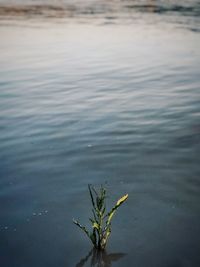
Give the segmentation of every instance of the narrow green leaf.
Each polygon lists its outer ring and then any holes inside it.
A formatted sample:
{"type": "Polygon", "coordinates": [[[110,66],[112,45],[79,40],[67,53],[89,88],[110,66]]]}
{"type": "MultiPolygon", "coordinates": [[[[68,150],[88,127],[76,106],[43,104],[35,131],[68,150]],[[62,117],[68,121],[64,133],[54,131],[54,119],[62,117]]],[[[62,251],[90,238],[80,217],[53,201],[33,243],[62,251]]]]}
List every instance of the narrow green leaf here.
{"type": "Polygon", "coordinates": [[[77,220],[73,219],[73,223],[79,227],[79,228],[85,232],[88,237],[90,237],[90,235],[86,228],[80,224],[77,220]]]}
{"type": "Polygon", "coordinates": [[[92,209],[92,211],[95,221],[97,221],[97,215],[95,213],[96,210],[92,209]]]}
{"type": "Polygon", "coordinates": [[[94,222],[92,226],[92,227],[97,229],[98,231],[100,227],[98,223],[94,222]]]}
{"type": "Polygon", "coordinates": [[[102,210],[102,216],[104,217],[105,212],[106,208],[105,204],[102,210]]]}
{"type": "Polygon", "coordinates": [[[95,204],[92,192],[90,183],[88,186],[88,187],[91,199],[93,207],[95,208],[95,204]]]}
{"type": "Polygon", "coordinates": [[[120,206],[121,204],[127,200],[128,196],[128,194],[125,195],[118,200],[116,205],[120,206]]]}
{"type": "Polygon", "coordinates": [[[128,194],[125,195],[118,200],[116,204],[111,210],[110,213],[109,211],[105,217],[109,217],[108,218],[106,222],[106,225],[110,225],[112,218],[115,212],[120,205],[121,207],[121,203],[122,204],[127,200],[128,196],[128,194]]]}
{"type": "Polygon", "coordinates": [[[91,187],[96,196],[98,196],[98,194],[94,187],[91,187]]]}

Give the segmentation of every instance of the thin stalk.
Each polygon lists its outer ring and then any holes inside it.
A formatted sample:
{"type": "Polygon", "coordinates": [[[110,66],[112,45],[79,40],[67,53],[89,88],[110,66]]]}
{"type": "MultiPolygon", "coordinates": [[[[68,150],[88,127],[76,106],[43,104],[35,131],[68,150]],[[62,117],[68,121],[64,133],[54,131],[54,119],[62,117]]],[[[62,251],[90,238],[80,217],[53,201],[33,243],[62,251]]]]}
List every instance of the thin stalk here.
{"type": "Polygon", "coordinates": [[[92,204],[92,211],[93,217],[89,219],[92,224],[92,232],[89,231],[77,221],[73,220],[74,223],[89,237],[93,244],[93,246],[99,250],[104,250],[106,246],[109,237],[111,233],[111,221],[117,209],[127,200],[128,196],[128,194],[119,199],[113,208],[106,214],[105,215],[106,207],[105,201],[106,197],[106,189],[101,186],[100,190],[98,192],[95,188],[90,185],[88,185],[89,192],[92,204]]]}

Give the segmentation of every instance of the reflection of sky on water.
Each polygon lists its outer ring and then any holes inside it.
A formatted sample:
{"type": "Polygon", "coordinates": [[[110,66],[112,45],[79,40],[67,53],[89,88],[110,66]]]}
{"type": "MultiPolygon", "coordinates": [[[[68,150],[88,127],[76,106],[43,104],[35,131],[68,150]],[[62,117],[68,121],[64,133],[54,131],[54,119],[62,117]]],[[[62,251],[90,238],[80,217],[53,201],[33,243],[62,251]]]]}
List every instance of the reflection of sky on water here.
{"type": "Polygon", "coordinates": [[[91,246],[88,241],[73,225],[71,219],[78,216],[87,225],[90,209],[87,188],[88,183],[100,184],[107,180],[111,191],[110,203],[122,193],[129,193],[130,197],[126,204],[116,216],[113,226],[113,231],[108,247],[108,252],[126,252],[127,256],[112,264],[115,266],[140,266],[144,267],[184,265],[199,267],[199,135],[199,68],[200,62],[199,33],[190,31],[162,23],[148,25],[145,21],[127,25],[104,24],[56,23],[52,20],[42,26],[39,21],[14,20],[12,26],[1,25],[0,92],[0,152],[1,165],[0,172],[0,206],[1,210],[0,245],[3,251],[2,261],[6,267],[15,266],[26,267],[28,262],[30,267],[41,266],[75,266],[88,252],[91,246]],[[15,255],[10,258],[10,251],[15,251],[15,255]],[[45,263],[40,264],[43,256],[45,263]]]}

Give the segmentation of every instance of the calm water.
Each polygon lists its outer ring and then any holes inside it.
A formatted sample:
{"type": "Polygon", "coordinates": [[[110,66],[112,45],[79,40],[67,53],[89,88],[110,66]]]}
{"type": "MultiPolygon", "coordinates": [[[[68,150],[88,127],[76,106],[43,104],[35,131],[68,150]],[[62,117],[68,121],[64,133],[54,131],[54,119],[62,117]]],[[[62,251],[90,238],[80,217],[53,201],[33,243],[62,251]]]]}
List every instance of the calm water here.
{"type": "Polygon", "coordinates": [[[108,201],[110,206],[124,193],[129,193],[129,199],[113,220],[113,232],[101,267],[200,267],[200,167],[199,163],[200,149],[200,47],[199,21],[200,7],[199,1],[95,1],[64,1],[60,2],[28,1],[29,7],[22,1],[16,1],[13,9],[13,1],[0,1],[0,172],[0,261],[2,267],[92,267],[91,258],[97,260],[86,237],[72,224],[72,217],[77,218],[87,226],[91,208],[87,189],[88,182],[97,185],[106,183],[110,194],[108,201]],[[38,10],[38,3],[42,4],[38,10]]]}

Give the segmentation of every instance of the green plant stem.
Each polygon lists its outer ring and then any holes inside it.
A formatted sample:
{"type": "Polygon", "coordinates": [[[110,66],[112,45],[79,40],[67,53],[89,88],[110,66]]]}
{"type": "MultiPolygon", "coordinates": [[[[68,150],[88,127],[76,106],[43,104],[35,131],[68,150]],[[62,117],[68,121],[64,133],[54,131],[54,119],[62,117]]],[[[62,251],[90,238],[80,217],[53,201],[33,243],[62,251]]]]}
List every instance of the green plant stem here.
{"type": "Polygon", "coordinates": [[[88,237],[89,237],[95,248],[99,250],[104,250],[106,246],[109,237],[111,233],[111,221],[116,211],[122,203],[123,203],[127,200],[128,196],[128,194],[120,198],[112,209],[106,214],[105,213],[106,207],[105,203],[106,195],[106,189],[101,186],[99,192],[95,190],[95,188],[90,185],[88,185],[89,192],[92,204],[92,208],[93,218],[89,218],[92,224],[92,232],[89,232],[85,227],[81,225],[78,221],[74,220],[73,221],[81,230],[85,232],[88,237]]]}

